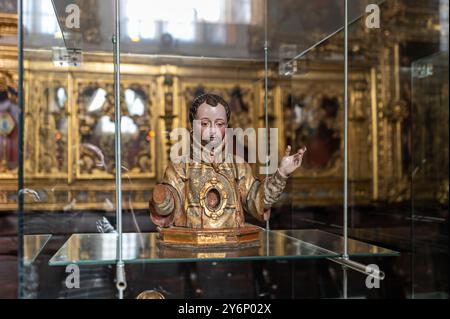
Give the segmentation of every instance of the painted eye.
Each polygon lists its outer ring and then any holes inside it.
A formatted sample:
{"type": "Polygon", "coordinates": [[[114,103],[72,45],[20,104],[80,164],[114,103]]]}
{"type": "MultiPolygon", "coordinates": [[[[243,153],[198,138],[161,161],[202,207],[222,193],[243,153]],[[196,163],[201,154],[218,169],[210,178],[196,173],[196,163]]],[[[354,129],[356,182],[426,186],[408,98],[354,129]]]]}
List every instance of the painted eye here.
{"type": "Polygon", "coordinates": [[[209,123],[207,122],[203,122],[201,123],[202,127],[208,127],[209,125],[209,123]]]}

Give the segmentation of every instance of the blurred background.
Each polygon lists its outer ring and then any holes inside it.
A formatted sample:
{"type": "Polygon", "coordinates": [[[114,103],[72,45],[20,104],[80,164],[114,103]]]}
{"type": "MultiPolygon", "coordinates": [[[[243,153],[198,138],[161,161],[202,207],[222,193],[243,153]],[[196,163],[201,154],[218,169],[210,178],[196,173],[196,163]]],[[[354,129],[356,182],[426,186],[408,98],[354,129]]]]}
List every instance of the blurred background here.
{"type": "MultiPolygon", "coordinates": [[[[187,107],[196,96],[209,91],[221,95],[231,104],[233,127],[250,128],[264,127],[264,79],[268,78],[268,126],[278,128],[278,150],[280,154],[288,143],[296,149],[305,144],[308,149],[302,167],[289,181],[281,201],[272,210],[271,229],[315,229],[342,234],[343,186],[344,1],[319,0],[309,1],[217,0],[151,1],[123,0],[121,20],[123,179],[124,232],[155,232],[147,208],[153,187],[163,175],[171,144],[168,132],[188,125],[187,107]],[[268,62],[265,70],[265,50],[268,62]]],[[[114,72],[113,65],[114,1],[85,0],[23,0],[24,57],[24,110],[18,106],[18,20],[16,0],[1,0],[0,5],[0,269],[1,298],[15,298],[20,293],[25,298],[115,298],[114,275],[112,266],[87,266],[82,273],[82,288],[75,292],[64,287],[65,268],[48,266],[48,261],[72,233],[107,232],[115,227],[114,140],[114,72]],[[75,3],[80,10],[80,28],[68,28],[66,7],[75,3]],[[18,172],[23,173],[23,229],[18,229],[18,172]],[[23,245],[24,253],[35,252],[29,263],[18,268],[17,245],[23,245]],[[19,134],[18,124],[23,115],[24,135],[19,134]],[[26,235],[53,235],[36,238],[27,243],[26,235]],[[19,163],[19,147],[23,144],[23,162],[19,163]]],[[[448,0],[390,0],[382,1],[349,1],[349,237],[401,252],[399,257],[365,258],[364,263],[376,263],[387,274],[379,289],[366,289],[363,274],[349,273],[348,297],[356,298],[448,298],[448,120],[448,0]]],[[[170,298],[342,298],[343,274],[340,266],[327,260],[267,261],[141,264],[127,266],[128,286],[125,297],[134,298],[143,290],[157,289],[170,298]]],[[[252,147],[247,140],[238,140],[245,148],[252,147]]]]}

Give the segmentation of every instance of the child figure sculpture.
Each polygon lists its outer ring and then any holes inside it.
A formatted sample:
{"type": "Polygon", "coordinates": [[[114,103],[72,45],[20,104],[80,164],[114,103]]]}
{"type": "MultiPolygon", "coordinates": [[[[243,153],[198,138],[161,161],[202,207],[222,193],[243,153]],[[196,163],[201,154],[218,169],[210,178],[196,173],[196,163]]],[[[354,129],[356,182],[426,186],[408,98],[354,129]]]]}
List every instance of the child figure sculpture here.
{"type": "Polygon", "coordinates": [[[269,219],[271,206],[278,200],[286,184],[287,179],[301,164],[306,148],[301,148],[297,153],[290,155],[292,147],[288,146],[276,172],[262,181],[254,177],[250,165],[232,154],[227,152],[225,134],[230,117],[230,106],[220,96],[212,94],[203,94],[195,99],[189,109],[189,117],[192,128],[201,134],[201,140],[193,138],[192,145],[200,150],[183,156],[169,163],[162,180],[155,188],[149,204],[151,219],[159,228],[161,242],[168,245],[179,246],[203,246],[207,247],[224,246],[236,246],[257,241],[259,228],[245,222],[245,214],[251,214],[260,221],[269,219]]]}

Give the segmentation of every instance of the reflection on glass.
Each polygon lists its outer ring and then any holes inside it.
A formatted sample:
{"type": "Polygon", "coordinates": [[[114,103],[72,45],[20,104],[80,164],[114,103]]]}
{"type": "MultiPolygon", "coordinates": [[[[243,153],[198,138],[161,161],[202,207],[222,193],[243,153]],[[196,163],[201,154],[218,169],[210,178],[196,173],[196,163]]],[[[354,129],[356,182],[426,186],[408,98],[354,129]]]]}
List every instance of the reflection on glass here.
{"type": "Polygon", "coordinates": [[[86,92],[86,96],[87,101],[85,102],[87,106],[87,111],[90,112],[95,112],[100,110],[106,100],[106,91],[101,88],[97,88],[91,95],[91,92],[86,92]]]}
{"type": "MultiPolygon", "coordinates": [[[[344,240],[342,236],[317,230],[286,230],[279,233],[295,238],[311,245],[319,247],[325,250],[340,253],[344,251],[344,240]]],[[[356,257],[374,255],[378,254],[386,256],[398,256],[397,252],[378,246],[355,240],[349,238],[348,245],[349,257],[356,257]]]]}
{"type": "MultiPolygon", "coordinates": [[[[115,132],[113,90],[112,83],[81,83],[80,88],[79,123],[80,145],[79,166],[81,175],[104,174],[112,175],[114,169],[114,136],[115,132]]],[[[149,93],[141,85],[131,84],[122,91],[123,98],[121,126],[123,154],[123,167],[128,171],[136,173],[147,173],[153,170],[150,149],[155,134],[151,124],[151,119],[149,93]]]]}
{"type": "MultiPolygon", "coordinates": [[[[143,39],[151,39],[158,38],[165,35],[172,39],[187,42],[202,42],[202,37],[206,34],[202,31],[209,27],[214,27],[215,25],[232,23],[241,24],[247,24],[251,23],[252,14],[252,2],[254,7],[254,1],[248,0],[235,0],[231,1],[223,0],[186,0],[182,1],[172,0],[162,2],[148,1],[144,2],[136,0],[123,1],[124,5],[125,23],[125,32],[132,42],[137,42],[143,39]]],[[[224,42],[226,39],[223,27],[220,33],[209,32],[215,42],[224,42]]]]}
{"type": "Polygon", "coordinates": [[[2,0],[0,3],[0,12],[17,13],[17,0],[2,0]]]}
{"type": "Polygon", "coordinates": [[[38,34],[44,34],[55,35],[59,30],[59,28],[56,20],[54,17],[55,15],[52,3],[52,0],[39,0],[37,1],[24,1],[23,5],[24,19],[24,23],[26,26],[26,32],[38,34]]]}
{"type": "Polygon", "coordinates": [[[144,113],[145,108],[143,98],[139,93],[131,89],[126,89],[125,92],[125,101],[127,105],[128,113],[133,116],[142,116],[144,113]]]}
{"type": "Polygon", "coordinates": [[[315,95],[305,91],[301,90],[297,92],[288,94],[284,102],[284,117],[286,128],[286,145],[293,145],[293,149],[298,149],[304,145],[308,148],[303,161],[303,165],[305,169],[324,169],[332,167],[339,157],[339,151],[341,143],[341,137],[339,116],[342,107],[340,101],[339,96],[333,95],[330,96],[321,94],[315,95]]]}

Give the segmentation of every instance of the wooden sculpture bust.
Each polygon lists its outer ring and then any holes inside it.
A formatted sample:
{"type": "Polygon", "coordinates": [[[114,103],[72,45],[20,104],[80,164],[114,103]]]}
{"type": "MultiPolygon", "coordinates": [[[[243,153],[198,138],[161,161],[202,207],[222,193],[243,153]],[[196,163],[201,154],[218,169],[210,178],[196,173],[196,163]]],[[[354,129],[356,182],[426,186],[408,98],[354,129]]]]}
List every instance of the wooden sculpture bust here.
{"type": "Polygon", "coordinates": [[[295,154],[289,155],[292,147],[288,146],[276,172],[262,181],[254,177],[250,165],[242,160],[238,160],[234,154],[227,153],[225,133],[230,117],[230,108],[224,99],[215,94],[203,94],[195,99],[189,109],[189,118],[193,131],[201,132],[201,140],[193,138],[191,150],[198,146],[199,152],[193,152],[170,162],[160,183],[155,187],[149,204],[151,219],[158,227],[161,244],[183,247],[229,247],[244,246],[258,241],[258,227],[245,223],[245,214],[251,214],[259,220],[267,220],[270,216],[270,208],[279,198],[285,186],[288,176],[301,166],[303,156],[306,150],[305,146],[295,154]]]}

